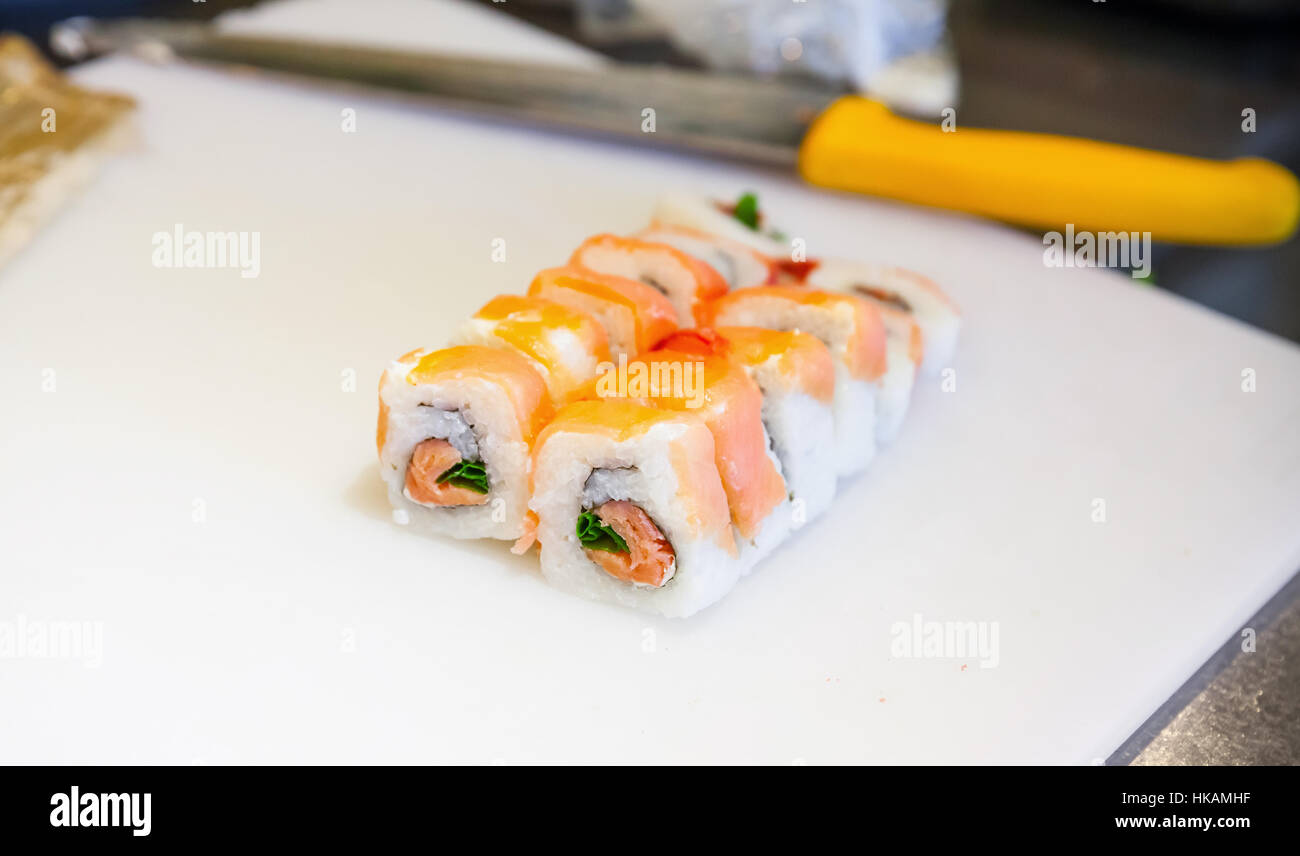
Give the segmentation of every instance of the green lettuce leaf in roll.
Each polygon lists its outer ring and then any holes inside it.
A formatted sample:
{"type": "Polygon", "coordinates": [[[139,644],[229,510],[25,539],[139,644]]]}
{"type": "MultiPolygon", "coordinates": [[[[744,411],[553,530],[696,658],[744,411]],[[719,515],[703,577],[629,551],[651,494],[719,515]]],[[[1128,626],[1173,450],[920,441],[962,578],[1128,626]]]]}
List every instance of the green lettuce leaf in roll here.
{"type": "Polygon", "coordinates": [[[743,194],[734,205],[731,212],[734,218],[752,230],[757,231],[759,227],[760,217],[757,196],[753,192],[743,194]]]}
{"type": "Polygon", "coordinates": [[[458,487],[462,487],[483,494],[488,494],[489,488],[485,466],[482,461],[466,461],[462,461],[451,467],[437,478],[438,483],[449,482],[458,487]]]}
{"type": "Polygon", "coordinates": [[[587,548],[609,552],[629,552],[629,548],[626,542],[616,531],[602,523],[598,517],[591,511],[584,511],[578,515],[576,526],[576,534],[583,546],[587,548]]]}

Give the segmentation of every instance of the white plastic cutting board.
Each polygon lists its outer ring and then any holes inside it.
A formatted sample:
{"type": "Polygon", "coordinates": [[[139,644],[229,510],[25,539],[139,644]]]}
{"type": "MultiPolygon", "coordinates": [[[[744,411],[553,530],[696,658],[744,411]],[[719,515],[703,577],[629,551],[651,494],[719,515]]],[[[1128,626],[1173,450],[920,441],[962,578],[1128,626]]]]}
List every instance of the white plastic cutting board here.
{"type": "MultiPolygon", "coordinates": [[[[60,621],[100,622],[103,660],[0,658],[0,761],[189,762],[887,762],[988,761],[1087,763],[1108,754],[1300,566],[1300,348],[1111,273],[1045,268],[1036,238],[978,221],[807,189],[788,176],[450,116],[430,108],[117,58],[80,69],[80,80],[138,96],[142,145],[117,161],[0,274],[0,628],[60,621]],[[641,227],[657,192],[671,186],[725,197],[750,188],[818,253],[888,259],[939,279],[966,311],[954,392],[923,382],[901,439],[861,478],[843,485],[835,510],[807,528],[718,605],[686,621],[661,620],[563,595],[540,580],[535,557],[512,557],[502,544],[437,540],[393,525],[375,469],[375,383],[387,359],[435,343],[494,293],[523,290],[535,270],[561,261],[586,234],[641,227]],[[180,222],[188,229],[261,232],[261,275],[152,267],[151,236],[180,222]],[[891,657],[891,625],[922,619],[997,622],[1000,663],[891,657]],[[357,110],[357,133],[340,131],[341,110],[357,110]],[[507,262],[492,262],[493,239],[505,239],[507,262]],[[1257,392],[1242,392],[1242,370],[1254,369],[1257,392]],[[1105,500],[1106,522],[1094,522],[1094,499],[1105,500]]],[[[516,56],[589,58],[480,9],[424,3],[444,41],[490,44],[503,23],[516,56]]],[[[310,20],[297,2],[268,15],[310,20]]]]}

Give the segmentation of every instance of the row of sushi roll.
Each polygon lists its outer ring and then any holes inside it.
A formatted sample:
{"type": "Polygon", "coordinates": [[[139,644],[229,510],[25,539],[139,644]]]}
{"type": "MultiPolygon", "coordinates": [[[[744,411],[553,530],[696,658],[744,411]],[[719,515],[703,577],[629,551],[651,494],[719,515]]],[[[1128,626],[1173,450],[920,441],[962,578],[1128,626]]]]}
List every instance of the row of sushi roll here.
{"type": "Polygon", "coordinates": [[[511,540],[518,554],[538,546],[544,578],[572,593],[672,616],[687,616],[715,602],[799,527],[831,507],[838,479],[861,473],[902,428],[916,376],[934,376],[951,362],[962,320],[955,306],[930,279],[899,268],[832,259],[795,260],[783,236],[767,226],[752,193],[732,205],[680,194],[660,198],[650,227],[629,237],[603,233],[581,243],[564,266],[538,272],[525,295],[498,295],[467,320],[445,349],[412,351],[391,364],[381,378],[377,438],[381,470],[398,521],[446,536],[511,540]]]}

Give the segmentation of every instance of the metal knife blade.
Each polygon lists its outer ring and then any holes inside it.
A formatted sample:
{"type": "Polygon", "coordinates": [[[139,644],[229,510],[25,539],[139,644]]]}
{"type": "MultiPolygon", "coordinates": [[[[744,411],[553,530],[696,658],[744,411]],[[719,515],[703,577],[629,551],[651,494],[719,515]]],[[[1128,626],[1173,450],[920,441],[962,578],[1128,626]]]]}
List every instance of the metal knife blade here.
{"type": "Polygon", "coordinates": [[[806,181],[821,186],[972,213],[1039,230],[1056,230],[1067,224],[1088,231],[1137,231],[1162,241],[1242,245],[1287,241],[1300,223],[1300,181],[1285,167],[1253,157],[1220,163],[1079,138],[977,128],[953,129],[896,115],[879,102],[807,82],[767,81],[664,68],[611,64],[590,70],[230,34],[203,24],[144,21],[103,22],[76,20],[57,27],[51,42],[70,53],[133,48],[165,52],[189,59],[370,88],[433,100],[460,110],[583,130],[653,145],[684,147],[717,155],[795,168],[806,181]]]}
{"type": "Polygon", "coordinates": [[[795,163],[798,147],[813,119],[844,91],[809,81],[764,80],[656,66],[631,66],[614,63],[592,70],[296,40],[227,34],[202,23],[143,20],[102,21],[80,18],[60,23],[52,32],[51,43],[68,57],[123,49],[166,52],[192,61],[239,65],[271,72],[384,89],[424,97],[461,110],[615,136],[649,145],[690,148],[729,157],[790,167],[795,163]]]}

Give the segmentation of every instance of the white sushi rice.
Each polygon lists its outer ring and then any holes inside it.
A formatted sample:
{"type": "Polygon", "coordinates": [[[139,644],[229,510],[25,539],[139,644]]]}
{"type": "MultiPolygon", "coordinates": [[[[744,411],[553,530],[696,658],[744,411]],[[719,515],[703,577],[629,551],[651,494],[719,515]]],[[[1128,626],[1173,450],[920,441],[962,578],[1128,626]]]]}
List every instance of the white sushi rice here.
{"type": "Polygon", "coordinates": [[[693,522],[681,497],[696,491],[696,486],[680,484],[672,462],[673,442],[690,428],[679,424],[660,424],[633,438],[621,441],[601,434],[562,432],[553,433],[538,452],[534,494],[530,506],[537,516],[543,575],[551,584],[579,596],[625,605],[671,617],[686,617],[722,598],[740,578],[740,561],[718,543],[717,533],[692,534],[693,522]],[[676,555],[675,576],[661,587],[639,586],[613,578],[588,558],[575,532],[578,514],[610,499],[631,501],[647,513],[670,543],[676,555]]]}
{"type": "Polygon", "coordinates": [[[435,407],[420,405],[415,412],[412,422],[423,423],[426,437],[446,440],[460,455],[463,460],[479,460],[478,443],[464,413],[453,410],[443,410],[435,407]]]}
{"type": "Polygon", "coordinates": [[[788,489],[791,501],[792,529],[818,517],[829,508],[833,500],[836,484],[836,469],[833,414],[832,407],[802,392],[787,390],[759,372],[753,374],[763,392],[763,421],[788,489]]]}
{"type": "Polygon", "coordinates": [[[911,348],[912,325],[907,319],[882,312],[882,318],[886,331],[886,348],[887,366],[884,374],[877,382],[876,440],[880,444],[892,443],[900,431],[908,409],[918,367],[912,362],[911,348]]]}
{"type": "Polygon", "coordinates": [[[952,365],[961,328],[961,315],[948,302],[921,283],[920,275],[896,267],[833,259],[823,259],[808,278],[808,283],[814,287],[847,292],[869,299],[874,299],[852,289],[856,285],[866,285],[897,294],[908,304],[908,310],[923,331],[923,357],[919,372],[926,377],[934,377],[952,365]]]}
{"type": "Polygon", "coordinates": [[[523,534],[528,496],[529,447],[521,436],[513,404],[503,388],[479,378],[415,385],[406,382],[410,364],[394,363],[381,380],[380,398],[389,408],[387,431],[380,455],[381,474],[394,510],[405,512],[413,528],[463,539],[488,538],[515,540],[523,534]],[[489,486],[488,501],[481,506],[432,506],[413,501],[405,490],[406,475],[415,446],[429,438],[445,439],[466,459],[484,462],[489,486]]]}
{"type": "Polygon", "coordinates": [[[866,470],[874,458],[876,449],[875,435],[876,431],[876,400],[878,388],[875,384],[852,377],[844,365],[837,361],[835,368],[836,389],[833,407],[837,473],[843,478],[866,470]]]}

